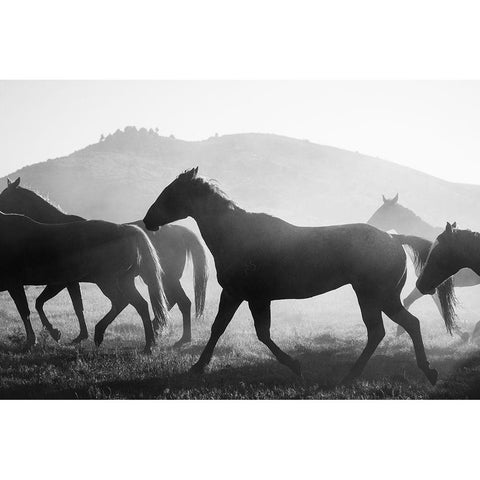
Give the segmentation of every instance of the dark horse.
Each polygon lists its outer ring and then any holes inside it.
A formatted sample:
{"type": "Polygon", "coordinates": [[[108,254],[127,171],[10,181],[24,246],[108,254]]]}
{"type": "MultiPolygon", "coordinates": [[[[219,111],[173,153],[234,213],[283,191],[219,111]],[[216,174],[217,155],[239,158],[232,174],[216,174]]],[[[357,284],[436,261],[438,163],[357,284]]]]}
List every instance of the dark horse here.
{"type": "Polygon", "coordinates": [[[161,268],[154,248],[145,233],[136,226],[122,225],[100,221],[88,221],[54,225],[39,223],[23,215],[0,213],[0,291],[8,290],[15,303],[26,328],[26,349],[35,343],[35,334],[30,322],[30,312],[24,290],[24,285],[50,285],[55,288],[82,282],[95,283],[112,302],[111,309],[95,327],[95,344],[100,345],[107,327],[129,303],[136,309],[143,321],[146,340],[145,351],[149,352],[154,342],[154,335],[147,302],[143,298],[135,287],[135,277],[139,274],[148,286],[150,299],[155,316],[164,323],[167,316],[161,277],[161,268]]]}
{"type": "MultiPolygon", "coordinates": [[[[405,309],[400,300],[400,294],[406,278],[406,256],[401,244],[408,244],[424,259],[428,253],[429,243],[417,237],[392,236],[366,224],[358,224],[321,227],[299,227],[263,213],[250,213],[237,206],[211,182],[197,175],[198,169],[193,169],[180,175],[166,187],[147,212],[144,221],[147,228],[154,231],[164,224],[190,216],[196,220],[202,235],[214,258],[219,282],[222,288],[218,312],[213,324],[210,338],[198,361],[192,368],[194,372],[202,372],[211,359],[216,344],[242,302],[247,301],[252,314],[258,339],[266,345],[280,362],[301,376],[300,363],[281,350],[270,337],[271,300],[313,297],[350,283],[356,293],[368,334],[366,346],[344,381],[351,381],[359,375],[385,335],[382,316],[383,311],[394,321],[404,327],[412,338],[418,365],[433,385],[437,379],[437,371],[429,366],[425,352],[418,319],[405,309]]],[[[454,318],[446,308],[445,323],[448,330],[454,326],[454,318]]]]}
{"type": "MultiPolygon", "coordinates": [[[[414,235],[422,237],[432,241],[443,231],[442,228],[432,226],[420,218],[411,210],[403,206],[398,203],[398,194],[390,200],[382,195],[383,202],[381,206],[377,209],[367,223],[385,231],[394,230],[399,233],[409,235],[414,235]]],[[[470,269],[466,268],[456,273],[452,278],[454,287],[468,287],[480,284],[480,276],[470,269]]],[[[415,287],[410,294],[404,300],[404,304],[407,309],[417,300],[423,295],[415,287]]],[[[441,314],[442,312],[438,297],[435,293],[432,297],[441,314]]],[[[468,340],[469,334],[458,329],[457,333],[461,336],[463,340],[468,340]]],[[[473,337],[480,332],[480,328],[475,328],[473,337]]],[[[399,328],[397,334],[403,333],[403,329],[399,328]]],[[[415,274],[419,275],[420,271],[417,269],[415,274]]]]}
{"type": "MultiPolygon", "coordinates": [[[[463,268],[471,268],[476,274],[480,275],[480,234],[469,230],[461,230],[456,228],[456,223],[451,224],[447,222],[445,230],[437,237],[432,246],[423,269],[416,283],[417,287],[422,294],[434,294],[436,286],[440,284],[463,268]]],[[[480,329],[480,322],[475,326],[475,331],[480,329]]]]}
{"type": "MultiPolygon", "coordinates": [[[[191,341],[191,302],[182,287],[180,282],[188,255],[192,259],[194,274],[194,285],[196,316],[201,316],[204,310],[206,287],[208,275],[205,251],[197,236],[190,230],[182,226],[171,225],[154,234],[147,232],[148,237],[155,247],[164,273],[163,282],[166,298],[170,309],[177,303],[183,317],[183,334],[177,345],[191,341]]],[[[49,224],[58,224],[85,221],[81,216],[67,215],[33,191],[19,186],[20,178],[13,182],[7,180],[7,187],[0,195],[0,211],[7,213],[16,213],[25,215],[39,222],[49,224]]],[[[60,332],[56,329],[52,328],[43,310],[45,302],[57,295],[64,287],[68,289],[79,322],[80,332],[78,337],[71,343],[75,344],[89,337],[84,317],[82,300],[80,288],[78,283],[66,285],[48,285],[36,300],[36,307],[43,324],[57,342],[60,337],[60,332]]],[[[154,318],[154,325],[156,331],[159,327],[158,318],[154,318]]],[[[143,222],[139,221],[130,223],[142,228],[143,222]]]]}

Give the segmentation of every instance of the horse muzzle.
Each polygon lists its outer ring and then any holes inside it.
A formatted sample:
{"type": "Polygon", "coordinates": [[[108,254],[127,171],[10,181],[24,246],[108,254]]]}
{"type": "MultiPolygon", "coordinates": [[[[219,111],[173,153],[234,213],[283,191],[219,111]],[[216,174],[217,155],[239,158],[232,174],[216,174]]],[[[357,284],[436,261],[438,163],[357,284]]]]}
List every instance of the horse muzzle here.
{"type": "Polygon", "coordinates": [[[149,222],[144,219],[143,222],[145,226],[146,229],[150,231],[157,231],[159,230],[159,226],[157,225],[155,225],[149,222]]]}

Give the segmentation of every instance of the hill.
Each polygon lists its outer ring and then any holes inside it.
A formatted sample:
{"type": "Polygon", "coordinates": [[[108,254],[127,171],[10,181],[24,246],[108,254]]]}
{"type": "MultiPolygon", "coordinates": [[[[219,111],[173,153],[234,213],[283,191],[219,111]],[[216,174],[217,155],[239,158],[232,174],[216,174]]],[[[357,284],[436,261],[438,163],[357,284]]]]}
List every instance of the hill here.
{"type": "MultiPolygon", "coordinates": [[[[480,229],[480,219],[476,213],[480,198],[480,186],[451,183],[403,166],[377,158],[297,139],[270,134],[237,134],[212,137],[206,140],[189,142],[159,135],[152,130],[129,127],[108,136],[102,141],[63,157],[24,167],[8,176],[22,176],[22,185],[28,185],[45,194],[67,212],[91,218],[99,218],[121,222],[141,218],[158,193],[182,170],[199,165],[201,174],[218,180],[221,188],[241,206],[249,210],[268,212],[298,224],[315,225],[366,221],[380,203],[382,194],[389,196],[399,192],[401,202],[433,225],[441,225],[447,220],[456,220],[461,227],[480,229]]],[[[6,183],[5,177],[0,180],[2,186],[6,183]]]]}

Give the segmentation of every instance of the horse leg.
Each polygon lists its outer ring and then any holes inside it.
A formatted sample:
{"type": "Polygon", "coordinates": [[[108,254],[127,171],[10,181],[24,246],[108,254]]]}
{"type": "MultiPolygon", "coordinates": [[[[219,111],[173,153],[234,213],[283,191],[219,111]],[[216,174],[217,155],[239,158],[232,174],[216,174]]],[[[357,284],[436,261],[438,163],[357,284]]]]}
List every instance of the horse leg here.
{"type": "Polygon", "coordinates": [[[211,335],[197,363],[190,368],[193,373],[202,373],[210,361],[216,344],[230,322],[243,300],[235,298],[230,295],[224,290],[222,290],[217,314],[211,329],[211,335]]]}
{"type": "Polygon", "coordinates": [[[88,332],[85,320],[84,314],[84,310],[80,287],[79,282],[74,284],[69,284],[67,288],[72,301],[73,306],[79,322],[80,332],[76,338],[70,342],[71,345],[75,345],[88,338],[88,332]]]}
{"type": "MultiPolygon", "coordinates": [[[[419,290],[415,287],[414,288],[408,296],[403,300],[403,304],[406,310],[409,310],[410,306],[417,300],[423,296],[419,290]]],[[[396,336],[398,337],[404,334],[405,330],[399,325],[398,324],[397,329],[396,336]]]]}
{"type": "Polygon", "coordinates": [[[58,342],[62,333],[58,329],[54,328],[47,318],[45,313],[43,309],[45,303],[49,300],[54,297],[62,290],[63,290],[64,286],[48,285],[46,287],[37,298],[35,302],[35,307],[38,313],[41,320],[43,326],[49,333],[54,340],[58,342]]]}
{"type": "Polygon", "coordinates": [[[270,334],[271,316],[270,301],[263,301],[259,302],[251,301],[248,305],[253,316],[256,333],[259,340],[267,346],[279,362],[287,366],[298,376],[302,376],[300,361],[294,359],[279,348],[272,340],[270,334]]]}
{"type": "Polygon", "coordinates": [[[381,310],[377,302],[370,298],[367,294],[356,292],[363,320],[367,329],[367,343],[359,357],[349,372],[344,378],[341,383],[346,384],[350,383],[360,375],[369,360],[384,337],[385,336],[385,332],[381,310]]]}
{"type": "Polygon", "coordinates": [[[18,285],[7,290],[14,301],[14,302],[21,317],[25,327],[26,333],[26,337],[25,350],[27,350],[33,346],[36,342],[36,337],[31,324],[30,317],[30,311],[24,289],[22,285],[18,285]]]}
{"type": "Polygon", "coordinates": [[[128,305],[129,301],[125,299],[116,282],[103,282],[97,284],[102,291],[110,300],[112,305],[110,310],[95,326],[94,341],[96,346],[99,347],[103,341],[105,330],[113,321],[125,308],[128,305]]]}
{"type": "Polygon", "coordinates": [[[122,292],[130,304],[136,309],[142,320],[144,328],[146,343],[144,353],[151,353],[152,345],[154,345],[154,333],[151,320],[150,319],[148,304],[135,287],[135,280],[133,277],[126,279],[121,288],[122,292]]]}
{"type": "Polygon", "coordinates": [[[183,344],[191,342],[191,302],[182,287],[178,280],[173,286],[172,290],[172,294],[179,309],[182,314],[183,322],[183,332],[182,336],[174,345],[175,348],[183,345],[183,344]]]}
{"type": "Polygon", "coordinates": [[[415,352],[418,367],[422,370],[432,385],[436,383],[438,376],[437,370],[430,368],[429,363],[427,359],[421,334],[420,324],[419,320],[404,308],[398,297],[398,301],[395,301],[390,305],[382,309],[386,315],[396,323],[402,326],[410,336],[412,340],[415,352]]]}

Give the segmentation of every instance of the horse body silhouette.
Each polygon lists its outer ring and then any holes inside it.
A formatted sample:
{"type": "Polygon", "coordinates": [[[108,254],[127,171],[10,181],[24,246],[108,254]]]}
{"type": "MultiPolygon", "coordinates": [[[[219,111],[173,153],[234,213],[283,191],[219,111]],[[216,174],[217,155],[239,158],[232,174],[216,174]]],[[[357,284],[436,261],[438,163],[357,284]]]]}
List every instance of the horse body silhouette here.
{"type": "MultiPolygon", "coordinates": [[[[217,342],[242,302],[247,301],[253,317],[257,336],[279,360],[297,374],[301,374],[300,363],[281,350],[270,336],[271,313],[270,306],[272,300],[291,298],[306,298],[327,292],[346,284],[351,284],[357,296],[368,335],[367,344],[344,381],[351,381],[359,375],[385,334],[382,312],[406,329],[413,341],[418,365],[433,385],[436,381],[438,372],[430,367],[426,357],[418,319],[405,309],[400,300],[400,293],[406,278],[406,256],[401,244],[408,243],[417,251],[419,257],[425,259],[431,244],[417,237],[396,238],[369,225],[359,224],[319,227],[299,227],[263,213],[250,213],[237,206],[210,182],[197,175],[198,169],[193,169],[178,176],[160,195],[147,212],[144,222],[147,229],[156,230],[159,226],[189,216],[195,219],[202,235],[214,258],[219,282],[222,288],[218,312],[212,327],[210,338],[197,363],[192,367],[193,371],[202,372],[210,360],[217,342]]],[[[453,319],[446,310],[445,321],[447,328],[452,328],[453,319]]]]}
{"type": "MultiPolygon", "coordinates": [[[[403,234],[419,236],[432,241],[443,231],[442,228],[432,226],[420,218],[412,211],[398,203],[398,193],[394,198],[388,199],[382,195],[383,203],[374,213],[367,223],[385,231],[394,230],[403,234]]],[[[454,287],[468,287],[480,284],[480,276],[469,268],[464,268],[457,272],[452,278],[454,287]]],[[[404,299],[404,304],[408,311],[412,304],[422,296],[421,292],[415,287],[404,299]]],[[[433,293],[432,298],[440,312],[442,314],[440,303],[437,295],[433,293]]],[[[469,334],[458,329],[457,332],[465,341],[469,339],[469,334]]],[[[405,331],[399,327],[396,334],[399,335],[405,331]]],[[[416,276],[420,275],[420,270],[416,268],[416,276]]],[[[475,328],[475,334],[480,333],[480,329],[475,328]]]]}
{"type": "MultiPolygon", "coordinates": [[[[145,232],[155,247],[164,273],[163,284],[168,305],[170,310],[176,303],[182,313],[183,321],[183,334],[177,345],[191,341],[191,302],[182,287],[180,282],[185,266],[187,257],[191,256],[194,273],[194,289],[196,313],[197,318],[203,314],[208,274],[205,251],[197,236],[190,230],[181,226],[172,225],[160,230],[158,233],[145,232]]],[[[0,195],[0,211],[25,215],[40,223],[51,224],[59,224],[86,221],[82,217],[66,214],[34,192],[28,189],[20,187],[20,177],[14,182],[8,181],[7,187],[0,195]]],[[[57,295],[64,288],[68,289],[79,322],[80,332],[78,336],[72,343],[77,343],[89,337],[83,312],[83,306],[80,288],[78,283],[71,283],[67,285],[48,285],[36,300],[36,307],[43,324],[57,341],[60,337],[60,332],[51,326],[43,310],[45,302],[57,295]]],[[[129,224],[142,228],[144,222],[138,221],[129,224]]],[[[159,324],[158,319],[154,317],[154,328],[158,330],[159,324]]]]}
{"type": "Polygon", "coordinates": [[[128,304],[133,305],[142,319],[146,338],[145,350],[149,352],[155,340],[147,303],[136,289],[134,281],[138,274],[147,284],[153,311],[163,323],[167,317],[161,280],[161,269],[155,250],[145,233],[136,226],[121,225],[100,221],[87,221],[53,225],[41,224],[23,215],[0,213],[0,263],[2,267],[0,274],[0,290],[9,292],[15,303],[25,326],[27,338],[26,349],[35,344],[35,334],[30,323],[30,313],[23,285],[48,285],[53,289],[62,289],[69,284],[83,282],[96,283],[112,304],[111,309],[95,327],[95,343],[99,346],[103,340],[105,329],[128,304]]]}

